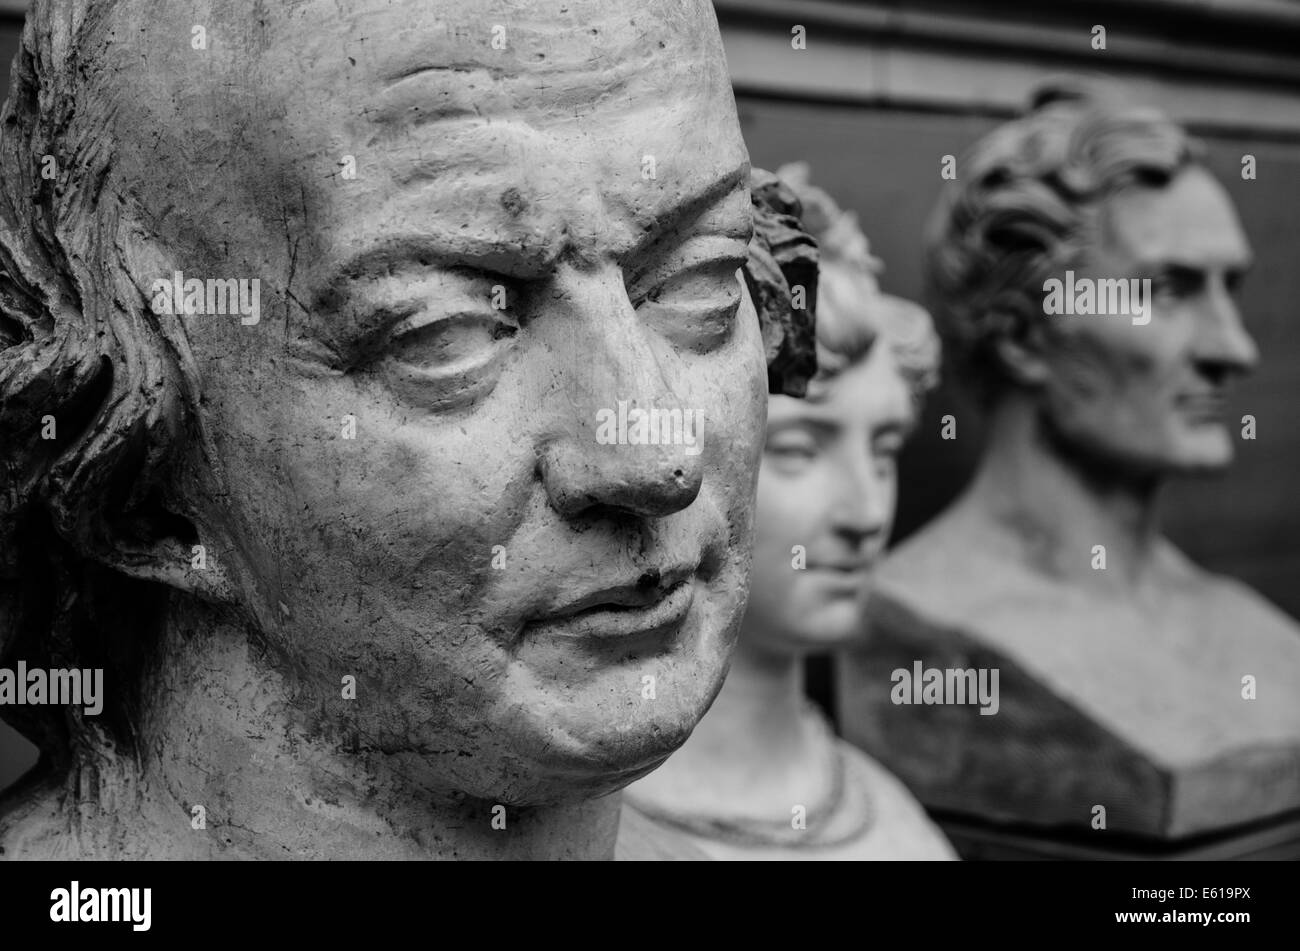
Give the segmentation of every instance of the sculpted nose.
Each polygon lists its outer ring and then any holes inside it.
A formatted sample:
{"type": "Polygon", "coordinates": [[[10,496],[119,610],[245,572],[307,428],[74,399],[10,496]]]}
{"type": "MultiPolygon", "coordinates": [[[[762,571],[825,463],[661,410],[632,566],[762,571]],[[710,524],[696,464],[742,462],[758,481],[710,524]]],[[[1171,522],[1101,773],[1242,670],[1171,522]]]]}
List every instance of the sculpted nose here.
{"type": "Polygon", "coordinates": [[[585,270],[566,268],[557,279],[556,312],[551,331],[561,367],[554,401],[566,418],[556,419],[538,453],[539,474],[551,506],[567,519],[604,509],[658,518],[687,508],[699,494],[703,478],[704,441],[709,431],[701,408],[682,404],[686,392],[666,343],[657,342],[640,323],[617,267],[604,266],[585,270]]]}
{"type": "Polygon", "coordinates": [[[888,477],[879,472],[874,459],[869,454],[851,454],[851,458],[838,467],[832,520],[837,531],[859,544],[882,533],[890,521],[893,503],[888,477]]]}
{"type": "Polygon", "coordinates": [[[1203,369],[1211,375],[1220,376],[1230,373],[1243,374],[1253,371],[1259,361],[1258,347],[1245,325],[1237,305],[1225,288],[1216,288],[1200,326],[1196,342],[1196,356],[1203,369]]]}
{"type": "Polygon", "coordinates": [[[541,456],[542,477],[551,505],[565,518],[574,518],[595,509],[614,509],[645,517],[661,517],[686,508],[695,500],[702,484],[702,469],[697,463],[660,450],[639,453],[644,447],[628,445],[603,445],[595,448],[580,446],[568,439],[549,444],[541,456]]]}

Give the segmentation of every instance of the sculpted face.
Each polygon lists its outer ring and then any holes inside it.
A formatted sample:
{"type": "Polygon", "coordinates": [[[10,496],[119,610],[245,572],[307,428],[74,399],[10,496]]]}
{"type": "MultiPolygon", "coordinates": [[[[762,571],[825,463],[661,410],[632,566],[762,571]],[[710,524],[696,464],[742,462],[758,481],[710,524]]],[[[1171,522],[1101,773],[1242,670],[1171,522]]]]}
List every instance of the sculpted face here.
{"type": "Polygon", "coordinates": [[[141,190],[144,276],[261,278],[263,315],[256,326],[217,316],[185,318],[201,381],[212,478],[226,496],[200,502],[199,534],[228,540],[211,554],[229,565],[262,620],[270,652],[300,698],[292,714],[309,728],[389,752],[447,789],[514,804],[607,793],[656,765],[685,739],[718,689],[745,598],[754,486],[767,393],[757,318],[739,276],[751,230],[747,162],[713,16],[706,4],[615,2],[367,5],[330,1],[208,26],[218,51],[223,30],[248,32],[215,57],[200,89],[187,44],[193,10],[146,20],[155,56],[125,95],[161,138],[120,157],[119,173],[151,174],[158,187],[141,190]],[[609,444],[597,440],[598,412],[630,406],[696,411],[701,443],[609,444]],[[151,162],[175,149],[205,169],[151,162]],[[339,701],[340,679],[356,676],[356,702],[339,701]],[[257,64],[238,60],[242,49],[259,50],[257,64]]]}
{"type": "Polygon", "coordinates": [[[770,399],[766,440],[760,472],[753,577],[744,637],[780,653],[830,648],[859,633],[870,569],[883,551],[893,520],[897,494],[896,458],[914,416],[910,395],[887,343],[878,338],[866,355],[829,380],[814,379],[805,400],[773,395],[770,399]],[[806,568],[794,570],[792,548],[798,544],[806,550],[806,568]]]}
{"type": "Polygon", "coordinates": [[[1049,347],[1043,406],[1052,429],[1068,446],[1106,464],[1153,475],[1221,468],[1231,462],[1233,438],[1225,402],[1229,383],[1256,364],[1257,350],[1242,321],[1233,296],[1252,255],[1229,196],[1207,171],[1194,166],[1180,172],[1166,188],[1134,188],[1116,195],[1102,211],[1101,239],[1089,266],[1078,273],[1098,279],[1124,277],[1151,280],[1152,314],[1147,325],[1116,317],[1048,317],[1069,322],[1069,329],[1054,337],[1049,347]]]}

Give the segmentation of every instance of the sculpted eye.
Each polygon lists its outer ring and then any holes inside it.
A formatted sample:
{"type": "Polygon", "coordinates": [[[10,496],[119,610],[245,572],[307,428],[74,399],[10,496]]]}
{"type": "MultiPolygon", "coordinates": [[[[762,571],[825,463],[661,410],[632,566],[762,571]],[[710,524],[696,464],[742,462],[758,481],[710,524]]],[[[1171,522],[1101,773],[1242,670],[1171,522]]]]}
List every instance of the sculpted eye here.
{"type": "Polygon", "coordinates": [[[769,433],[765,441],[764,456],[768,464],[780,472],[788,474],[798,473],[812,464],[817,457],[819,448],[817,440],[811,433],[799,428],[785,428],[769,433]]]}
{"type": "Polygon", "coordinates": [[[498,341],[514,336],[519,328],[504,315],[461,314],[421,323],[409,319],[394,329],[392,343],[389,348],[388,358],[422,370],[446,373],[469,371],[492,356],[498,349],[498,341]]]}
{"type": "Polygon", "coordinates": [[[379,369],[389,386],[411,403],[433,409],[449,408],[467,403],[486,395],[493,388],[518,327],[507,315],[491,313],[464,313],[423,321],[418,317],[405,321],[394,330],[391,342],[379,364],[379,369]]]}
{"type": "Polygon", "coordinates": [[[881,435],[874,440],[872,450],[876,457],[884,459],[895,459],[903,448],[903,437],[897,433],[887,433],[881,435]]]}
{"type": "Polygon", "coordinates": [[[1181,300],[1192,296],[1201,291],[1204,285],[1204,276],[1194,270],[1182,268],[1172,268],[1153,276],[1151,290],[1154,297],[1167,302],[1181,300]]]}
{"type": "Polygon", "coordinates": [[[633,303],[651,325],[679,348],[707,352],[723,344],[730,338],[742,296],[740,269],[745,260],[744,247],[731,240],[698,241],[665,264],[632,283],[630,293],[633,303]]]}
{"type": "Polygon", "coordinates": [[[467,267],[437,267],[418,260],[367,284],[355,293],[349,308],[354,325],[365,329],[354,367],[376,378],[404,401],[431,410],[456,409],[492,392],[521,325],[517,316],[526,307],[520,286],[499,275],[467,267]]]}

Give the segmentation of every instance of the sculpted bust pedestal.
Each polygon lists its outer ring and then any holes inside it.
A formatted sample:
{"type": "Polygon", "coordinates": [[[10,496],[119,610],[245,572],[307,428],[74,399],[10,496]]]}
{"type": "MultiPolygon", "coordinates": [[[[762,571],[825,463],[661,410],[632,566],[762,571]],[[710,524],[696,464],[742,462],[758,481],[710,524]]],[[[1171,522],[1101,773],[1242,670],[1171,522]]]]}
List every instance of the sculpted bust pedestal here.
{"type": "Polygon", "coordinates": [[[1193,565],[1164,540],[1157,541],[1146,592],[1107,588],[1108,577],[1061,577],[1044,572],[1033,545],[987,513],[973,495],[900,548],[885,564],[868,611],[869,647],[843,658],[838,686],[845,735],[901,775],[929,808],[966,816],[1075,831],[1093,829],[1095,805],[1105,806],[1106,829],[1172,840],[1274,817],[1300,806],[1300,632],[1291,620],[1240,583],[1210,574],[1193,565]],[[924,668],[999,669],[998,713],[984,717],[976,705],[895,705],[890,673],[919,661],[924,668]],[[1255,700],[1243,699],[1243,676],[1255,680],[1255,700]]]}
{"type": "Polygon", "coordinates": [[[844,733],[902,777],[930,809],[1101,844],[1107,831],[1165,845],[1269,822],[1300,810],[1300,626],[1248,587],[1197,568],[1159,533],[1159,488],[1171,477],[1224,470],[1232,457],[1236,429],[1226,408],[1226,385],[1259,359],[1232,296],[1251,252],[1228,195],[1198,161],[1195,147],[1165,118],[1098,93],[1067,89],[1042,96],[1029,114],[976,146],[963,182],[941,205],[929,238],[928,256],[948,352],[986,406],[989,436],[976,478],[954,505],[890,554],[868,612],[868,644],[841,664],[838,694],[844,733]],[[1145,315],[1046,316],[1041,306],[1045,279],[1069,267],[1089,279],[1146,279],[1145,315]],[[922,669],[997,669],[1001,697],[993,715],[970,703],[903,703],[892,674],[922,669]]]}

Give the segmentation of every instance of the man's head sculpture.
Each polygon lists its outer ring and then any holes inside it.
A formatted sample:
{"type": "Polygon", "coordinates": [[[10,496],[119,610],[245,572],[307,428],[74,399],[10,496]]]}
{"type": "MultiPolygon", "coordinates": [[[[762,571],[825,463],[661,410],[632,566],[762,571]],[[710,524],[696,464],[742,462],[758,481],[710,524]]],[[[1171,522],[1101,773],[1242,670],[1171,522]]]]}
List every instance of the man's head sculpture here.
{"type": "Polygon", "coordinates": [[[1035,400],[1048,437],[1073,457],[1094,469],[1144,478],[1225,466],[1232,457],[1231,440],[1222,419],[1222,384],[1253,366],[1257,355],[1231,297],[1249,258],[1249,247],[1230,200],[1203,165],[1201,147],[1159,112],[1136,106],[1104,87],[1066,80],[1047,84],[1035,96],[1025,117],[1000,127],[977,144],[934,215],[927,240],[927,268],[949,360],[987,405],[1010,399],[1035,400]],[[1131,314],[1107,312],[1116,299],[1128,300],[1131,314]]]}
{"type": "MultiPolygon", "coordinates": [[[[788,299],[762,324],[738,274],[754,229],[748,168],[714,16],[706,2],[292,2],[254,11],[247,3],[37,0],[28,19],[0,139],[0,663],[106,669],[104,714],[93,719],[71,708],[7,707],[3,714],[43,748],[45,773],[64,778],[215,753],[205,769],[238,767],[244,738],[257,737],[263,767],[291,769],[302,749],[380,787],[388,778],[431,798],[527,805],[588,799],[618,788],[657,765],[685,738],[718,689],[743,607],[769,359],[772,386],[798,392],[809,372],[810,330],[790,325],[788,299]]],[[[807,265],[812,244],[791,239],[770,248],[771,260],[807,265]]],[[[171,789],[185,803],[220,798],[220,776],[206,789],[171,789]]],[[[780,297],[780,273],[750,283],[780,297]]],[[[782,209],[762,206],[779,239],[782,209]]]]}

